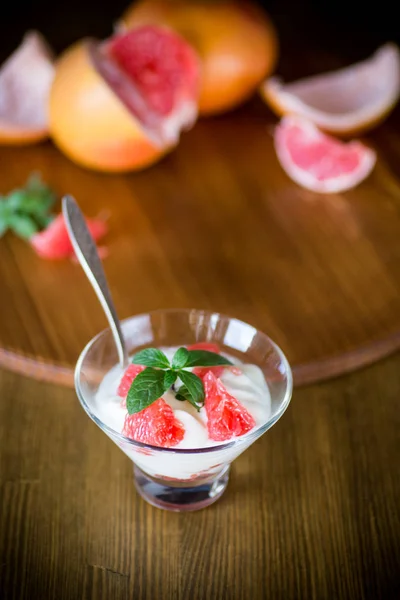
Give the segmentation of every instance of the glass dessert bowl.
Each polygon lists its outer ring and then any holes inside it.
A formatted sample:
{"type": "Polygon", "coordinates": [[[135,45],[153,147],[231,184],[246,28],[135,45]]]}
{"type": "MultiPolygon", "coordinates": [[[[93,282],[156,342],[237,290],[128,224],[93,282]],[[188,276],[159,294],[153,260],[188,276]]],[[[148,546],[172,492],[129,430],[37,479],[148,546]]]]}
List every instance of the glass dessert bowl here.
{"type": "Polygon", "coordinates": [[[110,329],[104,330],[88,343],[78,360],[75,373],[75,384],[78,397],[87,414],[121,449],[133,461],[135,485],[141,496],[155,507],[176,511],[186,511],[204,508],[217,500],[227,488],[230,464],[256,440],[276,423],[288,406],[292,392],[292,374],[284,354],[266,335],[244,322],[216,313],[200,310],[173,309],[156,311],[122,320],[122,329],[130,356],[145,348],[174,349],[191,346],[201,342],[216,344],[223,355],[228,357],[238,368],[225,378],[235,386],[235,375],[240,383],[246,371],[262,378],[262,385],[246,387],[245,393],[240,391],[241,383],[236,385],[244,398],[252,420],[246,433],[217,441],[195,435],[195,431],[207,431],[207,416],[203,408],[201,418],[188,402],[169,401],[177,417],[181,414],[185,429],[185,440],[175,446],[165,447],[131,439],[121,434],[126,406],[117,395],[115,381],[120,381],[124,371],[117,367],[118,355],[110,329]],[[251,396],[252,389],[258,389],[257,408],[251,396]],[[111,395],[107,392],[111,379],[115,388],[111,395]],[[197,423],[193,429],[191,423],[197,423]]]}

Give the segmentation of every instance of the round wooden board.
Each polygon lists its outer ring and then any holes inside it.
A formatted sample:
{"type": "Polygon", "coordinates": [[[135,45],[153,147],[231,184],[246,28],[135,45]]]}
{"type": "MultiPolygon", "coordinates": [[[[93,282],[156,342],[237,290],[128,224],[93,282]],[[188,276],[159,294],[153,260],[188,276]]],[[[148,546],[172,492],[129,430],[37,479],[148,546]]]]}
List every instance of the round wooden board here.
{"type": "MultiPolygon", "coordinates": [[[[289,180],[278,164],[273,147],[271,132],[274,119],[258,101],[253,106],[220,118],[201,121],[190,133],[186,134],[177,150],[156,166],[144,172],[122,176],[99,174],[80,169],[60,154],[50,143],[28,148],[0,148],[1,192],[22,184],[33,169],[41,172],[43,177],[59,194],[73,193],[89,217],[108,210],[110,231],[106,241],[110,253],[104,264],[120,318],[162,307],[193,307],[225,312],[251,323],[268,333],[284,350],[293,366],[296,384],[304,384],[346,372],[384,356],[400,347],[400,187],[394,171],[400,159],[400,140],[395,132],[396,115],[367,139],[378,150],[379,160],[371,178],[349,193],[324,196],[305,191],[289,180]]],[[[79,266],[69,261],[49,262],[39,259],[26,243],[9,234],[0,241],[0,365],[37,377],[71,385],[75,361],[86,342],[107,324],[97,300],[79,266]]]]}

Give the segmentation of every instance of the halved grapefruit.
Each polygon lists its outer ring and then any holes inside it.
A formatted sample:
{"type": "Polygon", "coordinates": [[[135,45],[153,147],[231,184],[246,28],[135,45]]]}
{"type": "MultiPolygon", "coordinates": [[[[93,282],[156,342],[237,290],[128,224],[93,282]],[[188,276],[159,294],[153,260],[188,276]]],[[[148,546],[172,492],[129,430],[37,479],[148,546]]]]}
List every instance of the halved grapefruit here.
{"type": "Polygon", "coordinates": [[[151,164],[177,144],[181,131],[190,128],[196,120],[198,91],[199,65],[197,56],[188,43],[175,33],[160,26],[144,26],[102,42],[83,40],[65,52],[58,63],[50,99],[50,117],[52,137],[61,150],[77,163],[99,170],[119,172],[142,168],[151,164]]]}
{"type": "Polygon", "coordinates": [[[35,142],[48,137],[48,116],[47,112],[50,89],[54,74],[53,60],[49,49],[43,37],[38,32],[32,31],[26,34],[21,44],[0,68],[0,143],[11,144],[22,144],[35,142]]]}
{"type": "Polygon", "coordinates": [[[298,80],[285,85],[279,78],[273,77],[267,80],[261,88],[262,95],[271,108],[279,115],[294,114],[308,119],[326,132],[341,135],[352,135],[368,129],[382,121],[394,107],[400,95],[400,53],[396,44],[388,43],[377,50],[373,56],[366,60],[336,71],[298,80]]]}
{"type": "Polygon", "coordinates": [[[199,103],[199,111],[201,115],[214,115],[233,109],[253,95],[263,80],[273,72],[278,54],[278,43],[275,28],[260,6],[248,0],[183,0],[141,0],[128,7],[118,26],[127,29],[147,24],[157,24],[169,27],[184,37],[197,51],[201,60],[201,81],[199,103]]]}
{"type": "Polygon", "coordinates": [[[311,122],[297,116],[288,116],[283,118],[275,130],[274,140],[276,152],[281,165],[291,179],[303,187],[319,193],[338,193],[354,187],[366,178],[372,170],[376,161],[376,152],[357,141],[345,143],[323,133],[311,122]]]}

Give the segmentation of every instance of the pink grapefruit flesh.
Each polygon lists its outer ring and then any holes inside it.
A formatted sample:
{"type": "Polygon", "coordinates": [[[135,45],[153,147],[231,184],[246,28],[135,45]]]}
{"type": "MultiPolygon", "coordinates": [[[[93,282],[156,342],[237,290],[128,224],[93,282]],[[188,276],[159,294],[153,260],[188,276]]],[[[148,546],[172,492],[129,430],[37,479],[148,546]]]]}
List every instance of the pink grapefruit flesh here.
{"type": "Polygon", "coordinates": [[[229,394],[222,382],[217,378],[213,372],[209,371],[205,376],[203,380],[205,392],[205,407],[207,415],[207,428],[210,439],[217,441],[226,441],[234,437],[241,436],[251,430],[255,425],[255,420],[247,410],[236,398],[229,394]]]}
{"type": "Polygon", "coordinates": [[[120,34],[101,44],[93,43],[88,47],[93,65],[109,86],[140,124],[154,143],[160,146],[176,143],[182,130],[191,127],[197,118],[197,102],[199,90],[199,60],[194,50],[185,40],[172,31],[162,27],[148,25],[120,34]]]}
{"type": "Polygon", "coordinates": [[[351,189],[360,183],[371,173],[376,161],[376,155],[374,151],[357,141],[344,143],[319,131],[317,127],[307,120],[297,117],[289,116],[282,119],[275,130],[274,140],[276,152],[281,165],[291,179],[303,187],[319,193],[336,193],[351,189]]]}
{"type": "MultiPolygon", "coordinates": [[[[46,229],[34,235],[30,240],[31,245],[39,256],[46,259],[54,260],[66,258],[74,256],[74,251],[68,234],[63,215],[59,214],[50,224],[46,229]]],[[[107,225],[102,219],[86,219],[87,224],[90,231],[95,240],[102,238],[107,232],[107,225]]]]}
{"type": "Polygon", "coordinates": [[[136,376],[146,368],[145,366],[132,364],[131,363],[125,371],[118,388],[117,393],[122,399],[121,405],[126,406],[126,398],[130,388],[136,376]]]}
{"type": "Polygon", "coordinates": [[[137,441],[155,446],[168,447],[172,447],[178,444],[183,439],[185,432],[184,428],[181,422],[176,418],[172,409],[163,399],[159,399],[138,413],[130,415],[127,413],[122,431],[123,435],[137,441]]]}

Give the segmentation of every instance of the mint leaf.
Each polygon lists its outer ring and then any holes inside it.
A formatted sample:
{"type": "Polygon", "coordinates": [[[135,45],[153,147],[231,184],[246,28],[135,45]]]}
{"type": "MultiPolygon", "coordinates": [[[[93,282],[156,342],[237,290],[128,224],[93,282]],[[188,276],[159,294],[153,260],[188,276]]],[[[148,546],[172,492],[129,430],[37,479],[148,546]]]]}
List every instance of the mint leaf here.
{"type": "Polygon", "coordinates": [[[188,399],[189,396],[190,398],[190,394],[186,386],[182,385],[179,389],[175,396],[176,399],[180,401],[184,401],[188,399]]]}
{"type": "MultiPolygon", "coordinates": [[[[196,405],[204,401],[204,389],[202,380],[197,376],[191,372],[183,370],[179,372],[179,377],[184,385],[187,389],[189,393],[189,397],[185,398],[192,400],[196,405]]],[[[179,392],[182,393],[180,388],[179,392]]]]}
{"type": "Polygon", "coordinates": [[[131,414],[137,413],[146,408],[161,397],[165,391],[164,386],[164,379],[165,375],[164,371],[149,367],[137,375],[132,384],[129,390],[126,401],[128,413],[131,414]]]}
{"type": "Polygon", "coordinates": [[[182,347],[181,346],[176,352],[173,357],[172,362],[172,368],[175,369],[180,369],[186,366],[187,360],[188,360],[189,352],[186,348],[182,347]]]}
{"type": "Polygon", "coordinates": [[[6,232],[9,226],[9,223],[10,213],[7,201],[1,197],[0,198],[0,238],[6,232]]]}
{"type": "Polygon", "coordinates": [[[191,350],[193,351],[188,351],[189,355],[185,367],[192,367],[199,366],[204,367],[209,366],[232,365],[232,362],[227,359],[219,354],[203,350],[191,350]]]}
{"type": "Polygon", "coordinates": [[[165,369],[170,367],[169,361],[165,354],[161,350],[154,348],[147,348],[134,355],[132,359],[132,363],[142,365],[149,367],[156,367],[161,369],[165,369]]]}
{"type": "Polygon", "coordinates": [[[27,215],[21,216],[23,215],[14,214],[9,217],[9,228],[16,234],[20,237],[27,239],[31,238],[38,231],[38,227],[32,218],[27,215]]]}
{"type": "Polygon", "coordinates": [[[170,388],[175,382],[177,378],[178,374],[172,370],[168,370],[164,372],[164,391],[166,391],[170,389],[170,388]]]}
{"type": "Polygon", "coordinates": [[[39,175],[33,175],[28,180],[24,188],[13,190],[6,196],[0,199],[0,237],[7,229],[11,229],[14,233],[27,240],[39,230],[45,228],[51,220],[50,209],[56,199],[54,192],[45,184],[41,181],[39,175]]]}
{"type": "Polygon", "coordinates": [[[204,403],[196,403],[193,399],[188,389],[185,385],[182,385],[179,389],[177,394],[175,396],[177,400],[182,401],[187,401],[191,403],[196,409],[199,412],[204,403]]]}

